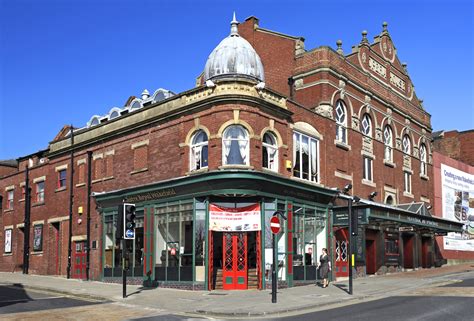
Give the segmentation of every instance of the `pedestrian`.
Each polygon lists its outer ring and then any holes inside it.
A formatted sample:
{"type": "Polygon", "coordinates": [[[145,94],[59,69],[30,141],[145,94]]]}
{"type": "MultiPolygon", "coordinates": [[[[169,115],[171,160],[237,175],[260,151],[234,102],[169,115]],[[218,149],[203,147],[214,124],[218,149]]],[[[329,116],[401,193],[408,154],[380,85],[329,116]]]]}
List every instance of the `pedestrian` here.
{"type": "Polygon", "coordinates": [[[323,284],[322,287],[325,288],[327,287],[329,283],[328,278],[329,273],[331,269],[330,264],[328,253],[326,248],[322,248],[322,253],[320,257],[320,261],[318,265],[320,276],[323,280],[323,284]]]}

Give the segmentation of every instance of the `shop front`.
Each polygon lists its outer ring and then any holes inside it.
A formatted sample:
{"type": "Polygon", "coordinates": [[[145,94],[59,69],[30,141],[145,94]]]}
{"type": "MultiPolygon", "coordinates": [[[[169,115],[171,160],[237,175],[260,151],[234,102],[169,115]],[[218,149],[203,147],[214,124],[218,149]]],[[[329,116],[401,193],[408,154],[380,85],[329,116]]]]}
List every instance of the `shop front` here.
{"type": "MultiPolygon", "coordinates": [[[[353,250],[357,275],[361,276],[414,269],[422,267],[426,268],[433,267],[438,265],[434,244],[435,236],[462,230],[462,224],[430,215],[424,203],[417,203],[407,206],[401,205],[397,207],[362,200],[361,203],[354,206],[353,211],[358,217],[359,226],[357,235],[354,239],[353,250]]],[[[347,277],[349,272],[347,250],[350,245],[347,224],[347,207],[334,207],[333,212],[333,226],[335,238],[335,251],[334,256],[336,277],[347,277]]]]}
{"type": "Polygon", "coordinates": [[[127,275],[132,282],[151,286],[172,287],[201,290],[232,290],[263,289],[270,286],[273,248],[269,221],[276,211],[282,211],[288,219],[283,222],[282,231],[277,235],[278,267],[277,267],[279,286],[292,286],[314,281],[316,277],[317,256],[323,247],[328,247],[328,205],[334,196],[334,191],[271,174],[238,171],[230,173],[208,173],[162,183],[95,195],[103,215],[102,277],[105,281],[120,282],[122,275],[122,245],[116,238],[116,230],[119,204],[123,201],[136,204],[137,208],[136,239],[127,242],[128,262],[127,275]]]}

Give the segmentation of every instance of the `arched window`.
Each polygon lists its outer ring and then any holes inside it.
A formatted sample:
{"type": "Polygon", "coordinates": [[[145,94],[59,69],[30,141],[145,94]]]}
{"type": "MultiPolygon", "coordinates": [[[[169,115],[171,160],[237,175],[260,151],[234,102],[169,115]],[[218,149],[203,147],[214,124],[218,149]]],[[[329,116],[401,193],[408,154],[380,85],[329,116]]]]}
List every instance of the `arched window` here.
{"type": "Polygon", "coordinates": [[[130,111],[136,110],[142,107],[142,106],[139,100],[135,99],[137,100],[134,100],[130,106],[130,111]]]}
{"type": "Polygon", "coordinates": [[[115,118],[121,115],[119,113],[118,111],[114,111],[110,114],[109,118],[110,120],[115,118]]]}
{"type": "Polygon", "coordinates": [[[392,196],[393,195],[388,195],[386,198],[386,199],[385,203],[389,205],[394,205],[394,200],[392,196]]]}
{"type": "Polygon", "coordinates": [[[206,168],[208,165],[208,135],[202,130],[198,130],[193,136],[191,140],[190,155],[190,171],[197,170],[202,168],[206,168]]]}
{"type": "Polygon", "coordinates": [[[372,122],[370,117],[367,113],[363,115],[363,116],[361,124],[362,133],[367,136],[372,136],[372,122]]]}
{"type": "Polygon", "coordinates": [[[421,144],[420,149],[420,174],[424,176],[427,176],[427,150],[425,144],[421,144]]]}
{"type": "Polygon", "coordinates": [[[391,127],[388,124],[384,129],[384,146],[385,144],[384,151],[384,159],[387,161],[392,162],[393,160],[393,135],[391,127]]]}
{"type": "Polygon", "coordinates": [[[233,125],[226,128],[223,134],[223,165],[237,164],[238,165],[249,165],[249,136],[247,130],[243,126],[237,125],[233,125]]]}
{"type": "Polygon", "coordinates": [[[342,100],[338,100],[336,104],[335,112],[336,128],[336,140],[342,143],[347,144],[347,117],[346,108],[342,100]]]}
{"type": "Polygon", "coordinates": [[[402,142],[402,146],[403,150],[404,153],[410,155],[411,153],[411,143],[410,139],[408,135],[404,135],[402,142]]]}
{"type": "Polygon", "coordinates": [[[264,134],[262,144],[262,159],[263,163],[262,166],[269,169],[274,171],[278,171],[278,150],[277,139],[272,133],[268,132],[264,134]]]}
{"type": "Polygon", "coordinates": [[[293,132],[293,157],[294,163],[293,172],[293,176],[315,182],[319,182],[319,155],[319,141],[313,137],[297,132],[293,132]]]}
{"type": "Polygon", "coordinates": [[[89,127],[95,126],[100,124],[100,116],[93,116],[89,122],[89,127]]]}

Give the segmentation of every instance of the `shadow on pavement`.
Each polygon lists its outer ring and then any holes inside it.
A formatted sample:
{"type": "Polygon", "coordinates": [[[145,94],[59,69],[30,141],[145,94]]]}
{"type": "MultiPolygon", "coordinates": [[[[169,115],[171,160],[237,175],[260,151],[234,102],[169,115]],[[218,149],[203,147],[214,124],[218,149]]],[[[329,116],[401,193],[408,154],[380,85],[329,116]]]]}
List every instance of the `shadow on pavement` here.
{"type": "Polygon", "coordinates": [[[135,291],[128,294],[127,293],[127,297],[141,293],[143,291],[155,290],[157,288],[149,287],[141,287],[139,288],[135,291]]]}
{"type": "Polygon", "coordinates": [[[348,295],[349,293],[348,286],[344,284],[333,284],[334,286],[335,287],[347,293],[348,295]]]}
{"type": "Polygon", "coordinates": [[[0,308],[15,304],[20,303],[28,302],[33,300],[26,292],[22,284],[16,283],[11,285],[0,285],[0,308]]]}

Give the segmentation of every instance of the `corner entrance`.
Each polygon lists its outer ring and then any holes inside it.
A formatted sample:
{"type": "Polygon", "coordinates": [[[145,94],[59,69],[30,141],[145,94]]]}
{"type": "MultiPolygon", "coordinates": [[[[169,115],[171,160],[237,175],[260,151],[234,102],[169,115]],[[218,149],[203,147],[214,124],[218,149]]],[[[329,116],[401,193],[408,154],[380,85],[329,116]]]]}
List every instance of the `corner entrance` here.
{"type": "Polygon", "coordinates": [[[211,232],[211,252],[209,263],[209,268],[211,277],[210,282],[210,289],[237,290],[256,289],[260,288],[260,275],[258,265],[260,254],[259,247],[260,231],[254,231],[252,232],[211,232]]]}

